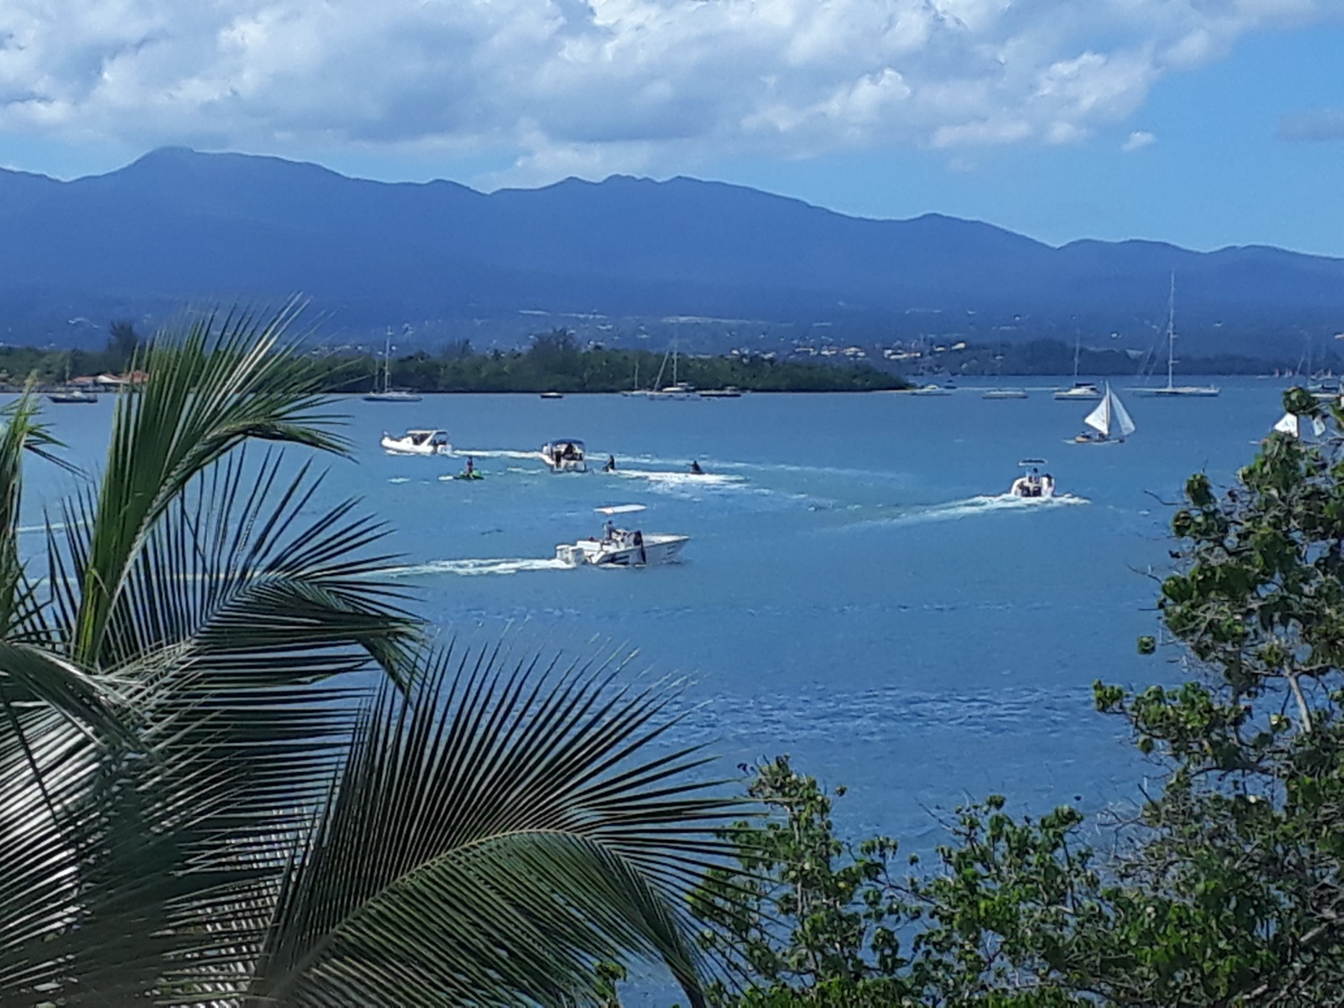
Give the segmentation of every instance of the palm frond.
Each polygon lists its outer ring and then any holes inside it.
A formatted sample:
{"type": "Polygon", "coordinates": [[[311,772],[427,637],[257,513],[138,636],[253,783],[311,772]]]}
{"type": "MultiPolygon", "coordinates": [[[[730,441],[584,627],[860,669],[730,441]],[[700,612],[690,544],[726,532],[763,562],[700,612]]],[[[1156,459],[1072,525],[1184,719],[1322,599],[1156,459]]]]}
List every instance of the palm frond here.
{"type": "Polygon", "coordinates": [[[332,399],[320,392],[314,370],[281,341],[296,311],[292,305],[263,322],[248,314],[204,317],[192,324],[179,342],[159,337],[139,362],[150,374],[142,389],[118,397],[107,461],[95,505],[72,642],[75,657],[83,663],[100,659],[112,607],[137,554],[158,520],[203,472],[249,438],[301,444],[327,451],[344,452],[346,443],[331,432],[338,418],[317,412],[332,399]]]}
{"type": "Polygon", "coordinates": [[[453,1005],[470,998],[485,1002],[558,1004],[589,988],[594,960],[649,955],[667,963],[694,1003],[699,1003],[699,969],[681,899],[728,850],[712,832],[730,816],[737,804],[701,791],[710,785],[692,775],[703,760],[694,749],[659,750],[659,739],[676,718],[667,714],[668,685],[617,688],[618,668],[603,662],[542,670],[534,660],[507,667],[499,651],[455,657],[450,649],[418,667],[408,693],[385,688],[368,713],[336,795],[319,828],[311,852],[289,874],[252,994],[298,1005],[453,1005]]]}

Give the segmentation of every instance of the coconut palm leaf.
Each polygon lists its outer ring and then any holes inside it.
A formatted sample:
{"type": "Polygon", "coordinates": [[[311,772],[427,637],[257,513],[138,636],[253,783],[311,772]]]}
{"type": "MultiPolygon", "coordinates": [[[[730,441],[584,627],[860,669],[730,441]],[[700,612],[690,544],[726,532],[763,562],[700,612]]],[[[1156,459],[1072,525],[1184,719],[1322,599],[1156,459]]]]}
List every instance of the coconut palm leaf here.
{"type": "Polygon", "coordinates": [[[73,655],[83,663],[103,660],[111,612],[135,559],[158,519],[203,472],[249,438],[295,443],[327,451],[343,452],[346,443],[331,432],[337,418],[316,411],[332,400],[319,392],[315,371],[280,340],[295,311],[292,306],[263,322],[247,314],[205,317],[192,324],[179,342],[159,336],[139,362],[151,375],[140,391],[118,397],[106,466],[88,525],[90,533],[73,627],[73,655]]]}
{"type": "Polygon", "coordinates": [[[680,898],[725,851],[712,834],[736,806],[698,793],[706,785],[688,774],[703,762],[693,749],[657,749],[673,722],[665,710],[673,691],[663,684],[636,690],[614,688],[615,668],[602,663],[559,671],[520,661],[508,669],[501,653],[454,656],[451,650],[420,665],[406,694],[385,687],[367,713],[339,785],[307,852],[288,875],[252,992],[258,1003],[309,1005],[559,1004],[591,987],[593,961],[632,954],[656,957],[667,963],[694,1003],[699,1003],[699,969],[680,898]]]}

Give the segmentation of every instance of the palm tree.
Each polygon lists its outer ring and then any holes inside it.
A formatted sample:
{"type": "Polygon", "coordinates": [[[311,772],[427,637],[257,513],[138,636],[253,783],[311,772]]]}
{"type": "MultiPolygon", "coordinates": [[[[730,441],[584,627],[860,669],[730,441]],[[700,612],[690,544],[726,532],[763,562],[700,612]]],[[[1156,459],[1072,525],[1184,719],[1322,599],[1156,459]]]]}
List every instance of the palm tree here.
{"type": "Polygon", "coordinates": [[[24,557],[18,538],[24,452],[55,460],[55,441],[27,395],[8,407],[0,448],[0,991],[7,1005],[363,1005],[570,1004],[596,998],[595,963],[641,956],[664,962],[696,1005],[703,967],[695,954],[683,897],[724,853],[712,830],[734,809],[696,778],[701,755],[668,743],[674,685],[638,683],[612,656],[564,662],[454,646],[433,650],[386,573],[394,558],[376,552],[384,530],[349,501],[323,506],[320,474],[286,463],[286,444],[339,454],[348,450],[314,373],[283,339],[293,311],[205,318],[145,349],[137,364],[151,374],[145,388],[118,397],[105,467],[97,480],[49,514],[40,555],[24,557]]]}

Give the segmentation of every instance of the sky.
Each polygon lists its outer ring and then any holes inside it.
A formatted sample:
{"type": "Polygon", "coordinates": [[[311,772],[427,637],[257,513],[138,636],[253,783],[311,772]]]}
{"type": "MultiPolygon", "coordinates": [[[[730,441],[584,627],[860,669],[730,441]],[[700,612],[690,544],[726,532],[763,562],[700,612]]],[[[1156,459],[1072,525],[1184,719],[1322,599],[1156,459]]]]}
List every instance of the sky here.
{"type": "Polygon", "coordinates": [[[597,180],[618,173],[664,178],[682,175],[746,185],[857,216],[902,219],[932,212],[986,221],[1056,245],[1080,238],[1160,240],[1199,250],[1255,243],[1344,258],[1344,0],[211,0],[9,0],[0,7],[0,166],[67,179],[112,171],[161,145],[267,154],[322,164],[347,175],[390,181],[454,180],[483,191],[544,185],[572,175],[597,180]]]}

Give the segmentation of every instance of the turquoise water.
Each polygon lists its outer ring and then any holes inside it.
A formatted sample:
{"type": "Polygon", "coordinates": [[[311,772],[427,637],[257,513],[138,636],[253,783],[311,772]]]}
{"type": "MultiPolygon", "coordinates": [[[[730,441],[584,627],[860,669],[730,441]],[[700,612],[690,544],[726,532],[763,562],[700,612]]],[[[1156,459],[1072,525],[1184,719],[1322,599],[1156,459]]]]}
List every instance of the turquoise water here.
{"type": "MultiPolygon", "coordinates": [[[[851,787],[839,815],[848,831],[887,831],[923,848],[940,836],[936,816],[966,799],[1000,791],[1035,811],[1067,800],[1090,812],[1133,798],[1142,768],[1116,722],[1092,713],[1090,687],[1095,678],[1138,684],[1175,673],[1163,660],[1137,657],[1133,640],[1155,630],[1153,573],[1167,570],[1169,506],[1188,474],[1203,469],[1225,482],[1280,414],[1278,383],[1235,378],[1218,399],[1163,401],[1124,396],[1139,430],[1124,446],[1069,445],[1089,404],[1056,403],[1041,389],[1026,400],[984,401],[977,388],[934,399],[889,394],[751,395],[731,401],[654,402],[616,396],[430,396],[417,405],[347,402],[357,460],[332,463],[332,493],[357,494],[395,529],[392,545],[406,555],[401,579],[441,631],[489,641],[507,633],[519,648],[585,653],[602,644],[639,649],[637,668],[688,676],[690,713],[678,739],[705,743],[723,757],[721,770],[783,752],[827,782],[851,787]],[[643,503],[642,528],[691,535],[680,565],[644,570],[560,569],[550,561],[556,544],[599,532],[599,505],[643,503]],[[376,447],[381,431],[442,426],[462,454],[472,453],[486,480],[449,480],[463,459],[388,457],[376,447]],[[617,474],[551,475],[532,453],[550,437],[581,437],[594,460],[616,455],[617,474]],[[1041,504],[999,500],[1027,456],[1044,456],[1060,490],[1082,500],[1041,504]],[[687,475],[690,460],[699,459],[708,477],[687,475]]],[[[104,447],[111,402],[48,409],[74,460],[93,464],[104,447]]],[[[47,497],[64,479],[34,464],[31,487],[47,497]]]]}

